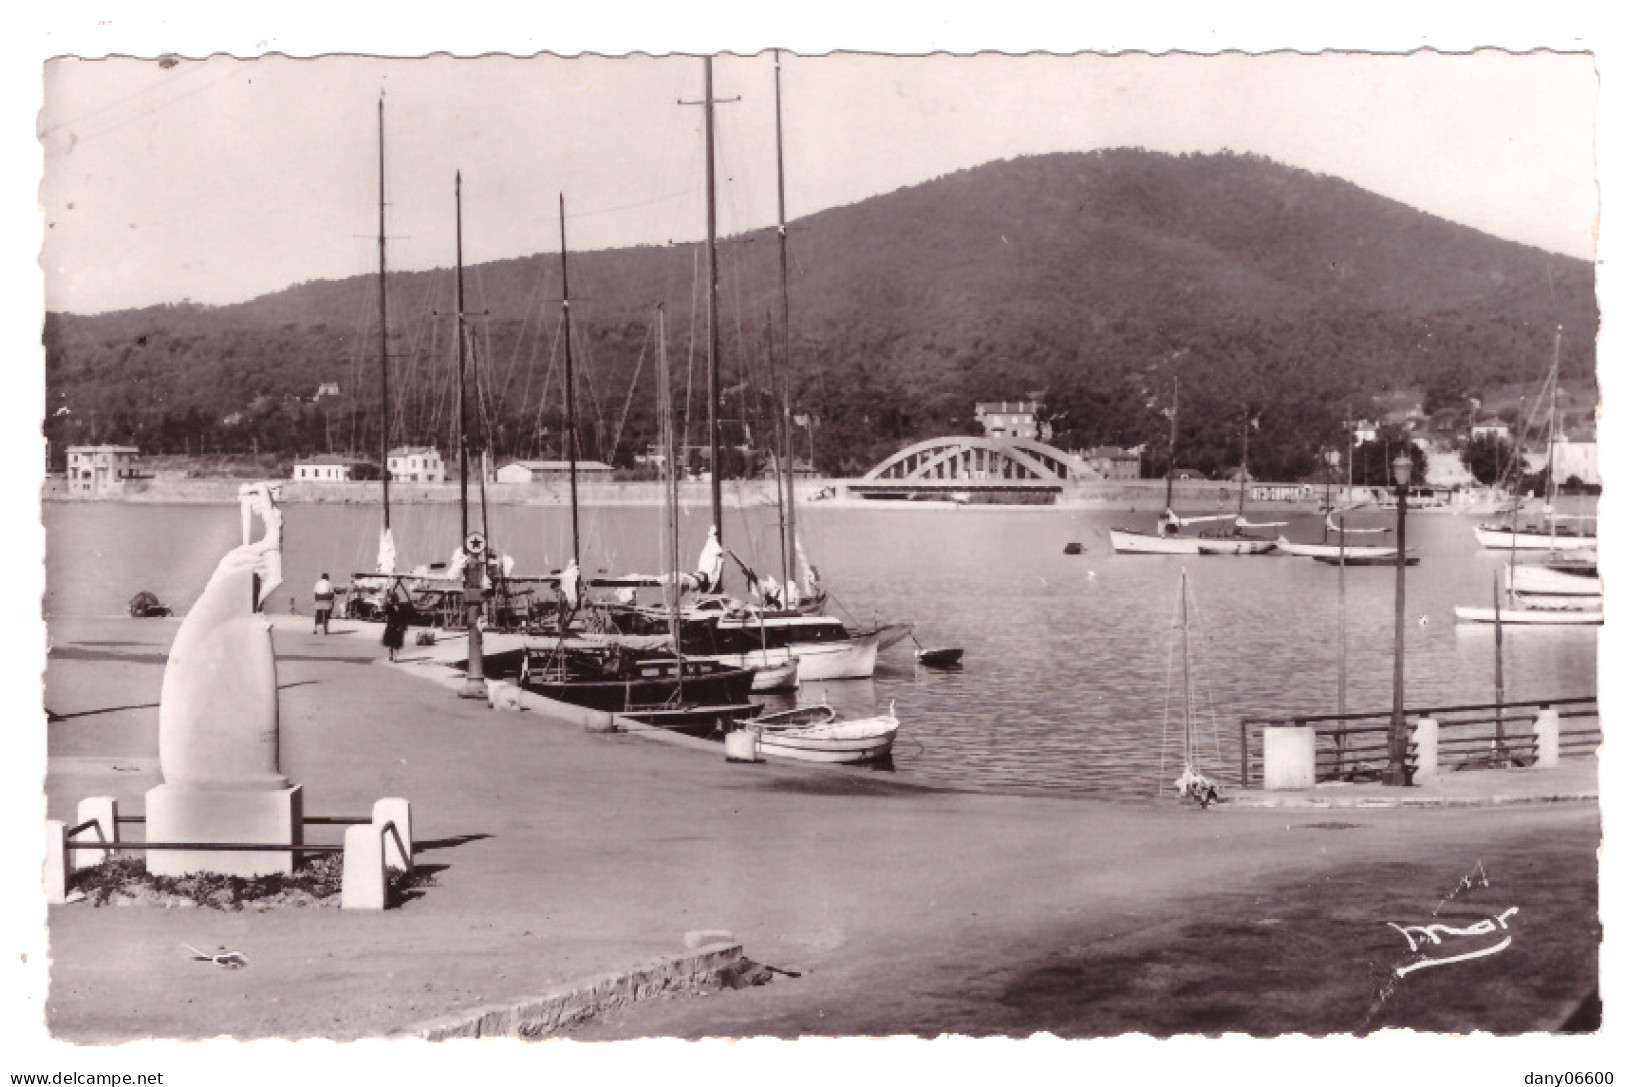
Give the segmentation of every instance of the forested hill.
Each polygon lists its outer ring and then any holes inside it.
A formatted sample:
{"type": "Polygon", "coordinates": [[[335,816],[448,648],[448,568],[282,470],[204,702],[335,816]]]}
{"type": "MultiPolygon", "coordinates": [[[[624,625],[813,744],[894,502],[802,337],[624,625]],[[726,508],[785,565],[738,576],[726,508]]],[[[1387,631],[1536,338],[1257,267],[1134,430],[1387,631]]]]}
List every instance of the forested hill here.
{"type": "MultiPolygon", "coordinates": [[[[1564,326],[1564,382],[1593,383],[1597,315],[1591,264],[1516,244],[1423,213],[1344,182],[1246,155],[1181,155],[1117,150],[996,162],[801,219],[790,227],[792,360],[798,408],[817,419],[816,456],[826,471],[861,471],[908,439],[969,429],[972,403],[1045,391],[1058,436],[1068,444],[1132,443],[1163,433],[1174,373],[1179,379],[1182,460],[1209,469],[1235,463],[1240,419],[1255,415],[1254,467],[1281,477],[1306,471],[1345,413],[1386,388],[1416,388],[1446,408],[1499,383],[1537,379],[1549,363],[1555,326],[1564,326]]],[[[374,448],[378,421],[376,278],[310,283],[230,307],[169,306],[94,316],[48,315],[48,429],[60,441],[117,440],[165,450],[374,448]],[[344,395],[311,401],[321,383],[338,383],[344,395]]],[[[664,303],[678,402],[702,411],[704,316],[697,247],[683,244],[570,255],[586,453],[624,463],[651,438],[657,304],[664,303]]],[[[500,455],[557,453],[561,406],[556,253],[469,268],[469,308],[490,313],[475,324],[483,387],[481,417],[500,455]]],[[[448,444],[452,363],[452,276],[442,271],[391,274],[392,437],[448,444]]],[[[778,332],[776,236],[768,230],[724,242],[718,264],[726,416],[761,427],[778,332]]]]}

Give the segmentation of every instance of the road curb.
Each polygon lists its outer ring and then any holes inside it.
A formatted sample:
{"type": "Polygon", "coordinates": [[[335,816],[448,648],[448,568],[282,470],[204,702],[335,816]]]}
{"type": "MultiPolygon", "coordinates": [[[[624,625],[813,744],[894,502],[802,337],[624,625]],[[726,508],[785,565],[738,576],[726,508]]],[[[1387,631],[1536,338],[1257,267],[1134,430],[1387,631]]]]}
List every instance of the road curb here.
{"type": "Polygon", "coordinates": [[[741,943],[714,943],[679,956],[655,960],[626,970],[590,977],[558,986],[539,995],[449,1014],[396,1032],[395,1036],[441,1041],[459,1038],[507,1037],[529,1039],[545,1038],[611,1009],[666,993],[689,991],[717,981],[720,974],[744,958],[741,943]]]}

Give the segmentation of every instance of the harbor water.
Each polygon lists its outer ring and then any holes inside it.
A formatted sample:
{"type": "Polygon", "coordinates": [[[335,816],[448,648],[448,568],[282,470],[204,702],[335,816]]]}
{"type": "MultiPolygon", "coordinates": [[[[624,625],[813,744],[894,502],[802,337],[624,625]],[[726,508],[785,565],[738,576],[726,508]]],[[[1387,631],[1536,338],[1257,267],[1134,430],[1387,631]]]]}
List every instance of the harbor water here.
{"type": "MultiPolygon", "coordinates": [[[[893,702],[904,727],[893,756],[899,776],[980,788],[1151,797],[1179,772],[1176,739],[1183,727],[1185,646],[1177,612],[1180,570],[1190,576],[1189,660],[1204,769],[1232,781],[1241,717],[1337,712],[1341,628],[1348,711],[1381,713],[1392,705],[1395,570],[1349,567],[1340,609],[1338,567],[1287,556],[1128,556],[1112,554],[1106,530],[1115,525],[1149,528],[1149,513],[1005,507],[927,509],[823,508],[814,503],[798,511],[806,551],[832,593],[833,612],[860,626],[893,619],[912,622],[921,644],[965,648],[963,671],[942,673],[916,668],[912,640],[882,653],[875,678],[804,686],[801,702],[827,700],[853,716],[882,711],[893,702]],[[1084,553],[1062,553],[1075,540],[1084,553]]],[[[180,613],[190,606],[222,554],[241,540],[236,506],[47,502],[43,512],[48,535],[46,617],[123,614],[132,595],[146,589],[180,613]]],[[[1405,687],[1409,706],[1492,702],[1496,646],[1491,626],[1456,624],[1455,605],[1488,605],[1505,556],[1480,550],[1465,516],[1420,513],[1408,520],[1408,536],[1422,563],[1406,570],[1405,687]]],[[[310,587],[324,571],[340,584],[373,566],[382,514],[378,506],[299,504],[285,506],[284,580],[268,610],[310,612],[310,587]]],[[[1503,658],[1508,700],[1594,695],[1598,686],[1596,628],[1506,629],[1503,658]]],[[[599,507],[581,511],[584,572],[659,572],[659,511],[652,507],[599,507]]],[[[556,571],[570,556],[570,516],[567,507],[494,507],[484,528],[520,574],[556,571]]],[[[448,558],[463,528],[455,506],[418,506],[395,510],[393,524],[401,567],[448,558]]],[[[760,574],[782,577],[774,508],[730,509],[724,527],[725,542],[760,574]]],[[[696,559],[708,517],[702,507],[682,515],[684,560],[696,559]]],[[[1323,535],[1319,515],[1294,514],[1285,532],[1292,539],[1318,542],[1323,535]]],[[[1391,524],[1393,515],[1370,511],[1356,524],[1391,524]]]]}

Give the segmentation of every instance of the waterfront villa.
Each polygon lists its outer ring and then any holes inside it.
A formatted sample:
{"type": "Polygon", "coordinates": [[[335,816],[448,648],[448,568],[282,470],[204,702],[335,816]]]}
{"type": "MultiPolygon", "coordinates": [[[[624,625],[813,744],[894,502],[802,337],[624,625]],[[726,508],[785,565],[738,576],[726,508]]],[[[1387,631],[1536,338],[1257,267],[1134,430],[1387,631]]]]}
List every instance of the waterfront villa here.
{"type": "Polygon", "coordinates": [[[139,454],[138,447],[117,445],[69,446],[67,453],[67,479],[70,494],[85,496],[102,496],[121,492],[126,481],[135,477],[134,460],[139,454]]]}
{"type": "Polygon", "coordinates": [[[404,482],[443,483],[446,477],[445,469],[441,456],[435,447],[403,446],[390,451],[387,460],[387,469],[393,481],[404,482]]]}

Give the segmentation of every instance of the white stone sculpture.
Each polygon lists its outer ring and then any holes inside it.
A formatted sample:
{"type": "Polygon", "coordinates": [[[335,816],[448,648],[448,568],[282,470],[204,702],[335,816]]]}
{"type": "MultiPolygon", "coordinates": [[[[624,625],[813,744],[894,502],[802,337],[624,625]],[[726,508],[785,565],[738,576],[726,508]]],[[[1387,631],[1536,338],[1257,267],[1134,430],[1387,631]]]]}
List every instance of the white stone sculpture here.
{"type": "MultiPolygon", "coordinates": [[[[159,710],[159,760],[164,783],[147,794],[147,828],[150,841],[170,843],[262,843],[298,845],[301,834],[300,790],[280,773],[276,659],[269,620],[255,609],[281,582],[281,516],[271,484],[255,483],[241,490],[245,542],[224,557],[176,633],[163,679],[159,710]],[[253,515],[266,525],[262,539],[248,542],[253,515]]],[[[293,870],[297,853],[290,851],[148,851],[148,870],[165,876],[203,870],[248,876],[293,870]]]]}

